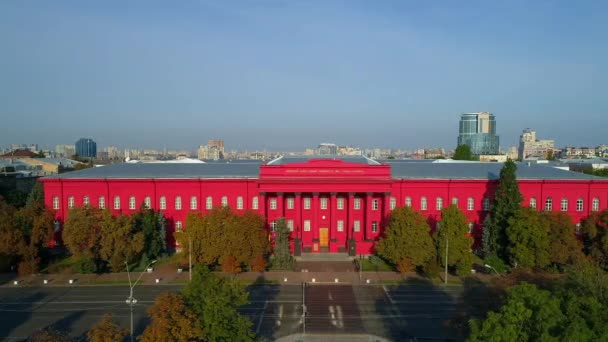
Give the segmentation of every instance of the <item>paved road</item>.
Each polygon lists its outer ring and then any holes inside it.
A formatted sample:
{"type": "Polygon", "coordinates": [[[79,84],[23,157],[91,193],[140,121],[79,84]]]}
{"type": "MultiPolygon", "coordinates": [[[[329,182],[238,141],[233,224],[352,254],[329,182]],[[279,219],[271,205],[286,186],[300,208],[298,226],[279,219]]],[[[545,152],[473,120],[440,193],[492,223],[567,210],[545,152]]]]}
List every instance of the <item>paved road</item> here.
{"type": "MultiPolygon", "coordinates": [[[[411,336],[440,340],[458,338],[443,325],[455,308],[456,301],[461,292],[461,287],[434,287],[430,285],[411,284],[398,286],[317,284],[306,285],[260,286],[250,286],[250,304],[240,309],[252,320],[254,329],[263,340],[280,340],[291,341],[302,340],[302,335],[306,336],[306,341],[334,339],[343,334],[350,340],[369,340],[363,336],[372,335],[381,337],[387,340],[402,341],[411,336]]],[[[125,301],[128,294],[128,286],[77,286],[37,288],[32,287],[12,288],[8,287],[0,288],[0,338],[11,341],[23,339],[34,330],[53,324],[77,336],[83,334],[106,313],[111,312],[121,326],[128,327],[130,313],[125,301]]],[[[148,322],[145,312],[158,294],[164,291],[178,291],[181,286],[157,286],[137,286],[135,293],[138,303],[133,312],[136,335],[142,332],[148,322]]]]}

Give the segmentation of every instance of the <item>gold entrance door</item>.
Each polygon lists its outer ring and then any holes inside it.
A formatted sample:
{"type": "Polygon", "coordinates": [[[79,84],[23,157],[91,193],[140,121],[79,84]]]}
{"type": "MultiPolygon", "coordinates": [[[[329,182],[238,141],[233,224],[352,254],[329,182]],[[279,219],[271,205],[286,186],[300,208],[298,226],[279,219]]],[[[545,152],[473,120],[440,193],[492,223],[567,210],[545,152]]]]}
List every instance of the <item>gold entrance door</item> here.
{"type": "Polygon", "coordinates": [[[328,247],[329,245],[328,228],[320,228],[319,231],[319,237],[320,247],[328,247]]]}

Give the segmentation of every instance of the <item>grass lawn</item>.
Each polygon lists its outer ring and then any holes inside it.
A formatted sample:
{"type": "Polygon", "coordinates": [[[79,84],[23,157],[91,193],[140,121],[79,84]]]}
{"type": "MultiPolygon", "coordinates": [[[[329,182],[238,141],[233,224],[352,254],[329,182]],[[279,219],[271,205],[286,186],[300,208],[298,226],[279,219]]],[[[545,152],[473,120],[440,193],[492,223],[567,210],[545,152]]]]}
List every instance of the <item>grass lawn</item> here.
{"type": "Polygon", "coordinates": [[[370,258],[358,259],[362,268],[362,272],[393,272],[395,271],[394,267],[386,262],[382,259],[378,257],[374,257],[370,258]]]}

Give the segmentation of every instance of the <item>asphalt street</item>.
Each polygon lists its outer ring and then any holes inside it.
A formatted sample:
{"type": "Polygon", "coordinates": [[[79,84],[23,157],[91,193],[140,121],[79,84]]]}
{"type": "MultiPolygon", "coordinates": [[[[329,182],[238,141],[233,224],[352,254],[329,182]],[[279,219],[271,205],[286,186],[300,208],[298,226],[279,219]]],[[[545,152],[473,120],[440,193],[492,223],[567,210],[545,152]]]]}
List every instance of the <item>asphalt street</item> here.
{"type": "MultiPolygon", "coordinates": [[[[262,340],[304,341],[309,340],[331,340],[341,336],[349,336],[348,340],[369,340],[368,335],[377,336],[385,340],[402,341],[414,336],[421,340],[461,340],[444,325],[455,309],[462,288],[457,286],[442,287],[425,284],[379,285],[317,284],[309,283],[304,285],[258,285],[249,287],[251,303],[239,310],[251,319],[255,331],[262,340]]],[[[131,311],[125,301],[129,293],[129,286],[75,286],[71,287],[0,287],[0,338],[10,341],[22,340],[36,330],[52,324],[74,336],[82,335],[106,313],[112,313],[120,326],[129,327],[131,311]]],[[[181,286],[149,285],[136,287],[134,297],[139,301],[133,310],[134,331],[136,335],[140,334],[147,324],[146,311],[158,294],[164,291],[179,291],[181,286]]]]}

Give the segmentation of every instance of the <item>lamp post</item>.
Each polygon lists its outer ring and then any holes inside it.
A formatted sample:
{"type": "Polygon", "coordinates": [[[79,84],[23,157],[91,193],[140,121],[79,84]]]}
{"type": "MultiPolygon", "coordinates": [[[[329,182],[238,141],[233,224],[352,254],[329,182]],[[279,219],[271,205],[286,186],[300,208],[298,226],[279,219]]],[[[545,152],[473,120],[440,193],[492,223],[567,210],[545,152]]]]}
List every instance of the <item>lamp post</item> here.
{"type": "Polygon", "coordinates": [[[157,263],[155,259],[148,264],[134,283],[131,282],[131,279],[128,264],[126,260],[125,263],[127,270],[129,282],[130,292],[129,296],[126,300],[127,305],[129,305],[130,309],[130,341],[132,342],[134,341],[133,334],[133,306],[137,304],[137,300],[133,296],[133,290],[134,288],[145,272],[147,268],[149,268],[152,264],[157,263]]]}
{"type": "Polygon", "coordinates": [[[500,276],[501,274],[498,272],[497,271],[495,268],[488,264],[484,264],[484,267],[488,268],[492,270],[498,275],[500,276]]]}

